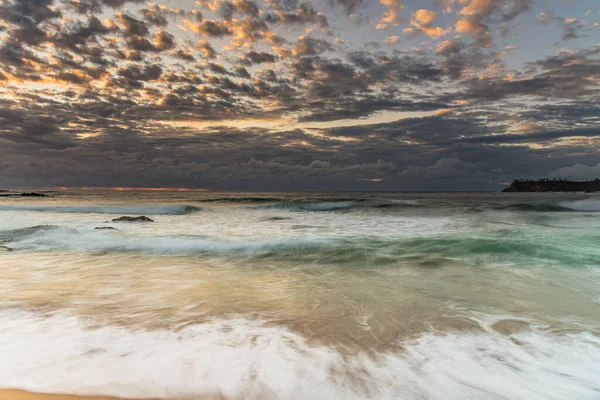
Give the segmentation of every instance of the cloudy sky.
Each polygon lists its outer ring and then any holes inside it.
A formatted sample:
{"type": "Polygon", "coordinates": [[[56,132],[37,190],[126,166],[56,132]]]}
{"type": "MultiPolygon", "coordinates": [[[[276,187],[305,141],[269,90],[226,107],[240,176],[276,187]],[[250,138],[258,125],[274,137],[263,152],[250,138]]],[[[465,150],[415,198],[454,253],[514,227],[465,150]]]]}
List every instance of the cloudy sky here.
{"type": "Polygon", "coordinates": [[[515,177],[560,177],[576,179],[600,178],[600,0],[187,0],[163,0],[155,3],[121,0],[1,0],[0,9],[0,186],[7,188],[81,187],[180,187],[237,190],[497,190],[515,177]]]}

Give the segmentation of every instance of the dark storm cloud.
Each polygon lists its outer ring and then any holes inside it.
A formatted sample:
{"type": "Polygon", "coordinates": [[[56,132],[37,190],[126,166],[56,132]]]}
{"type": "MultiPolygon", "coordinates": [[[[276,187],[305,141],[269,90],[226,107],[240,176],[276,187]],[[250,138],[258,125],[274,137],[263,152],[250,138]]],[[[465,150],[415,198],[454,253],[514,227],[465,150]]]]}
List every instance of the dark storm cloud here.
{"type": "MultiPolygon", "coordinates": [[[[442,2],[454,6],[453,35],[415,49],[386,47],[374,42],[354,46],[338,28],[338,18],[356,19],[345,14],[364,13],[365,27],[379,19],[365,16],[373,10],[362,0],[332,0],[325,2],[286,0],[199,0],[191,11],[153,3],[130,6],[126,0],[12,0],[0,5],[2,37],[0,41],[0,180],[42,186],[60,185],[143,186],[204,186],[216,188],[264,188],[271,181],[274,188],[311,188],[424,189],[423,179],[430,181],[431,188],[452,187],[452,182],[471,188],[498,188],[497,183],[528,173],[542,177],[554,171],[590,174],[597,162],[600,84],[600,47],[577,47],[515,67],[504,61],[507,52],[497,47],[491,33],[514,27],[533,6],[529,0],[478,0],[442,2]],[[380,124],[358,125],[379,112],[430,115],[380,124]],[[339,120],[355,120],[354,125],[327,129],[339,120]],[[267,128],[235,128],[254,124],[267,128]]],[[[591,32],[579,20],[551,15],[544,26],[559,26],[572,44],[591,32]]],[[[383,2],[385,8],[403,12],[399,2],[383,2]]]]}
{"type": "Polygon", "coordinates": [[[277,61],[277,56],[269,53],[263,52],[250,51],[241,58],[241,62],[246,65],[250,65],[266,63],[273,63],[277,61]]]}
{"type": "Polygon", "coordinates": [[[126,14],[120,13],[117,15],[126,33],[136,36],[145,36],[149,31],[146,25],[143,21],[138,20],[126,14]]]}
{"type": "Polygon", "coordinates": [[[532,96],[540,98],[580,98],[584,96],[595,96],[600,94],[600,88],[595,84],[600,78],[600,46],[594,49],[575,52],[565,52],[529,64],[533,76],[529,78],[508,80],[497,77],[486,79],[474,79],[466,82],[467,89],[465,97],[479,100],[492,101],[503,99],[513,96],[532,96]]]}
{"type": "MultiPolygon", "coordinates": [[[[95,107],[77,110],[81,127],[60,129],[66,122],[77,122],[65,107],[50,102],[44,108],[52,107],[53,118],[43,113],[37,118],[19,112],[3,111],[0,115],[6,130],[30,120],[21,130],[19,135],[3,135],[1,153],[21,156],[11,169],[2,171],[6,176],[19,168],[20,174],[35,184],[42,177],[46,185],[88,185],[91,180],[97,185],[110,186],[135,183],[140,186],[167,186],[171,185],[222,188],[239,185],[249,188],[264,188],[262,182],[291,182],[302,187],[342,187],[373,179],[382,180],[380,188],[413,190],[424,188],[423,178],[436,186],[458,184],[471,185],[494,176],[498,179],[509,179],[535,159],[537,165],[530,171],[545,174],[556,169],[568,167],[567,154],[548,158],[551,150],[534,150],[527,147],[503,147],[491,139],[482,144],[463,137],[487,137],[486,129],[474,121],[436,116],[398,121],[393,123],[323,130],[317,137],[301,130],[275,132],[264,129],[207,128],[204,134],[190,136],[191,131],[182,128],[174,135],[171,128],[142,123],[113,126],[108,118],[98,117],[98,122],[86,127],[88,118],[98,112],[95,107]],[[77,138],[77,133],[92,128],[98,135],[84,140],[77,138]],[[81,174],[64,174],[70,165],[81,164],[81,174]],[[44,163],[33,157],[32,149],[44,152],[44,163]],[[516,161],[508,167],[502,160],[510,156],[516,161]],[[339,140],[345,137],[354,137],[353,141],[339,140]]],[[[578,136],[587,132],[555,132],[544,135],[546,139],[578,136]]],[[[594,157],[594,149],[580,151],[577,159],[585,163],[594,157]]],[[[123,111],[118,105],[112,105],[111,118],[123,111]]],[[[497,188],[501,186],[492,184],[478,188],[497,188]]]]}
{"type": "Polygon", "coordinates": [[[143,69],[135,65],[131,65],[126,68],[120,69],[118,72],[119,75],[130,80],[149,81],[158,79],[162,73],[162,68],[158,65],[154,64],[149,66],[144,67],[143,69]]]}

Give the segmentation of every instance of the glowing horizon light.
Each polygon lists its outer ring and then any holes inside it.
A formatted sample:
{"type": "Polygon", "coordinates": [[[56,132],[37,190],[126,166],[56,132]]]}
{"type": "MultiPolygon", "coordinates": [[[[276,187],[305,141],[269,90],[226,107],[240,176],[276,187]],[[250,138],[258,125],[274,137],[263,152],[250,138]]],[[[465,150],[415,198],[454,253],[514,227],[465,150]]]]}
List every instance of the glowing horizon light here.
{"type": "Polygon", "coordinates": [[[211,189],[199,188],[171,188],[159,187],[155,188],[149,187],[66,187],[63,186],[59,187],[51,187],[44,190],[69,191],[73,190],[88,191],[175,191],[188,192],[186,191],[195,192],[208,192],[212,191],[211,189]]]}

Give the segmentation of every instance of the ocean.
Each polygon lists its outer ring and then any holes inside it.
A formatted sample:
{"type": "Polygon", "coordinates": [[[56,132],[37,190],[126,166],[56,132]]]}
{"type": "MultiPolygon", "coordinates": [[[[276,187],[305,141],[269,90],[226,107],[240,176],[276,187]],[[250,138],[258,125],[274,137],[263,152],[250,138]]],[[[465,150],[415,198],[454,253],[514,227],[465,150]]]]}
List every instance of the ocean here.
{"type": "Polygon", "coordinates": [[[0,388],[39,392],[143,398],[295,399],[532,399],[600,399],[600,194],[473,193],[231,193],[184,191],[59,191],[46,198],[0,198],[0,324],[0,388]],[[115,217],[145,215],[155,222],[111,222],[115,217]]]}

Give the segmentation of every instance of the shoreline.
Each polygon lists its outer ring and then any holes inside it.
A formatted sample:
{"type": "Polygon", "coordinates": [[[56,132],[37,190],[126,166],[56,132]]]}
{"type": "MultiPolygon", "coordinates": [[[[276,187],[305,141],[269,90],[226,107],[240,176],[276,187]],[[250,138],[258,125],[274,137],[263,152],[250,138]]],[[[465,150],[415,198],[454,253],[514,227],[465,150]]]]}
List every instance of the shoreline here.
{"type": "MultiPolygon", "coordinates": [[[[130,398],[106,396],[62,394],[40,393],[17,389],[0,389],[0,400],[166,400],[166,398],[130,398]]],[[[199,396],[175,398],[169,398],[169,400],[226,400],[226,398],[220,395],[213,396],[199,396]]]]}
{"type": "Polygon", "coordinates": [[[62,394],[54,394],[40,393],[21,390],[13,389],[0,389],[0,400],[126,400],[122,398],[103,396],[85,396],[62,394]]]}

